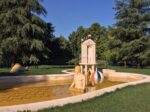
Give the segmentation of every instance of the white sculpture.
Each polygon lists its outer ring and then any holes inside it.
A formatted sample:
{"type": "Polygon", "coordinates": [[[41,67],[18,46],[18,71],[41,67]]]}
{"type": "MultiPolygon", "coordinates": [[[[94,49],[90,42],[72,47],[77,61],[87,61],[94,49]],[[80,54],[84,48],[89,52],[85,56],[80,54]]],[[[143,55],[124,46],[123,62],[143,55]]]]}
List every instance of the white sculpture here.
{"type": "Polygon", "coordinates": [[[91,38],[90,40],[91,36],[92,35],[88,35],[87,39],[88,37],[88,39],[84,41],[81,45],[81,64],[80,62],[81,68],[81,72],[86,75],[86,85],[88,82],[88,72],[92,71],[90,70],[95,71],[96,69],[96,44],[91,38]]]}
{"type": "Polygon", "coordinates": [[[87,86],[89,81],[90,81],[92,85],[96,84],[103,81],[103,76],[101,72],[97,71],[96,66],[96,44],[91,38],[90,40],[91,36],[92,35],[89,35],[85,38],[88,40],[83,41],[83,43],[81,45],[81,59],[80,66],[78,66],[75,68],[75,72],[76,74],[74,75],[74,79],[72,85],[70,86],[70,90],[80,92],[84,92],[85,88],[85,86],[87,86]],[[90,71],[90,75],[89,73],[90,71]]]}

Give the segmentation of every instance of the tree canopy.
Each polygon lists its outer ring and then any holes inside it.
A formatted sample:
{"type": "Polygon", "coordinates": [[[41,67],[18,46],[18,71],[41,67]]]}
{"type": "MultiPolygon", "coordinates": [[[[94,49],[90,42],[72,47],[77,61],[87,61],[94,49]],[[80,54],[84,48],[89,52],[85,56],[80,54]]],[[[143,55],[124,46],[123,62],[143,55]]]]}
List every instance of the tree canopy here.
{"type": "Polygon", "coordinates": [[[107,49],[106,46],[107,48],[106,43],[108,38],[107,37],[107,33],[106,28],[105,28],[98,23],[93,23],[89,28],[85,28],[82,26],[78,27],[77,30],[77,31],[72,32],[69,37],[70,44],[71,50],[73,54],[74,57],[73,60],[70,61],[73,63],[78,64],[80,60],[81,44],[82,40],[83,42],[89,34],[92,35],[91,39],[92,39],[96,42],[97,46],[96,44],[97,58],[98,60],[102,60],[104,59],[103,54],[104,56],[104,51],[107,49]]]}
{"type": "Polygon", "coordinates": [[[87,28],[80,26],[74,31],[70,34],[68,38],[61,35],[56,37],[53,33],[54,29],[53,25],[49,21],[48,23],[41,19],[40,15],[46,16],[47,12],[41,4],[42,0],[0,0],[0,65],[10,66],[11,65],[18,62],[18,63],[26,65],[35,64],[35,65],[40,64],[79,64],[80,58],[81,46],[81,42],[83,42],[90,33],[91,37],[96,43],[96,47],[97,61],[98,63],[107,65],[111,64],[115,65],[136,66],[145,66],[150,64],[150,0],[115,0],[115,6],[114,6],[116,22],[115,24],[107,28],[103,26],[98,23],[94,23],[87,28]]]}
{"type": "Polygon", "coordinates": [[[116,12],[116,14],[115,16],[117,20],[117,22],[114,27],[114,33],[115,39],[121,42],[120,48],[119,51],[119,55],[118,60],[120,63],[129,64],[137,65],[138,66],[143,65],[150,62],[149,61],[148,58],[150,57],[149,46],[150,35],[149,31],[150,17],[150,1],[148,0],[116,0],[116,5],[114,8],[116,12]]]}
{"type": "Polygon", "coordinates": [[[40,14],[45,15],[47,13],[44,7],[40,4],[41,0],[0,0],[0,30],[0,46],[2,54],[3,59],[6,58],[5,62],[7,63],[11,63],[12,64],[17,62],[24,63],[24,64],[28,63],[33,64],[31,63],[38,64],[39,62],[39,54],[43,54],[44,56],[44,52],[46,49],[45,45],[46,41],[51,35],[50,35],[53,31],[52,27],[39,17],[40,14]]]}

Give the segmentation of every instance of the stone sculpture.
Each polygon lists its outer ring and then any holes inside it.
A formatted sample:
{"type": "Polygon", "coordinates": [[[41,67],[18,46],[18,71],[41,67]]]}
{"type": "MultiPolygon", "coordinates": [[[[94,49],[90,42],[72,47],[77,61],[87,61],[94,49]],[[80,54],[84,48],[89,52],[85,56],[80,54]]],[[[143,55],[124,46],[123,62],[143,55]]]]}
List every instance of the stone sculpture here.
{"type": "Polygon", "coordinates": [[[81,67],[80,66],[76,66],[75,69],[75,73],[74,77],[73,82],[70,87],[71,88],[69,89],[73,91],[84,92],[85,88],[85,77],[81,72],[81,67]]]}
{"type": "Polygon", "coordinates": [[[24,67],[22,66],[18,63],[17,63],[11,68],[10,73],[21,73],[29,69],[27,68],[29,67],[24,67]]]}

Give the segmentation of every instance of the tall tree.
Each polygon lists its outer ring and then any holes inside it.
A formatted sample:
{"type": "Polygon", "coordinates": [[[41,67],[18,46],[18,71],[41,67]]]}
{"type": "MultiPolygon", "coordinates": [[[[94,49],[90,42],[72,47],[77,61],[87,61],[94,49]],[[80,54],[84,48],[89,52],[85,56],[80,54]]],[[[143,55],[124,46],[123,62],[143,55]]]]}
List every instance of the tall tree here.
{"type": "Polygon", "coordinates": [[[147,49],[149,48],[149,44],[148,43],[150,38],[148,24],[149,26],[150,20],[150,1],[148,0],[115,0],[116,4],[115,8],[114,9],[116,10],[116,14],[115,16],[117,20],[117,21],[114,31],[115,38],[120,40],[122,44],[120,49],[119,52],[119,57],[118,59],[125,63],[124,64],[124,65],[131,64],[138,65],[136,66],[144,65],[146,62],[143,63],[143,60],[147,60],[147,64],[148,62],[149,52],[147,49]]]}
{"type": "Polygon", "coordinates": [[[46,27],[44,31],[45,31],[45,36],[43,37],[45,37],[43,41],[43,42],[45,46],[44,45],[44,49],[41,53],[40,51],[38,55],[40,62],[40,64],[50,64],[50,60],[52,60],[51,57],[53,48],[54,48],[52,45],[53,41],[55,37],[53,34],[54,30],[54,28],[52,24],[51,23],[47,23],[46,27]]]}
{"type": "Polygon", "coordinates": [[[97,45],[96,49],[97,53],[97,59],[100,60],[104,60],[104,51],[106,50],[106,46],[105,42],[106,43],[108,38],[107,37],[107,32],[105,28],[98,23],[94,23],[88,28],[83,28],[81,25],[77,30],[77,31],[71,33],[69,37],[70,44],[72,52],[74,56],[74,59],[70,61],[74,63],[74,64],[78,64],[80,60],[81,44],[82,41],[86,40],[87,35],[90,35],[88,34],[92,35],[91,38],[95,41],[97,45]]]}
{"type": "Polygon", "coordinates": [[[50,63],[55,64],[68,64],[68,61],[72,58],[72,54],[70,48],[69,42],[64,36],[60,36],[52,39],[52,44],[50,45],[51,51],[50,55],[51,59],[50,61],[49,59],[50,63]]]}
{"type": "Polygon", "coordinates": [[[104,57],[103,53],[104,53],[107,48],[106,49],[107,45],[106,46],[108,39],[107,35],[107,31],[105,27],[102,26],[98,23],[94,23],[88,28],[87,28],[86,32],[87,36],[89,34],[91,34],[92,38],[96,43],[96,48],[97,60],[105,60],[104,57]]]}
{"type": "Polygon", "coordinates": [[[7,58],[6,62],[7,61],[8,61],[12,64],[17,62],[24,63],[32,63],[36,64],[39,63],[39,54],[42,54],[45,49],[45,44],[47,34],[46,30],[48,27],[47,23],[41,19],[38,15],[43,14],[41,15],[46,15],[46,11],[42,5],[39,3],[43,0],[0,0],[0,30],[0,49],[1,47],[3,53],[3,57],[7,58]]]}
{"type": "Polygon", "coordinates": [[[107,37],[105,43],[102,43],[105,45],[105,49],[103,55],[105,61],[106,59],[107,64],[106,62],[106,65],[116,65],[118,61],[117,58],[118,60],[118,55],[119,55],[118,51],[121,45],[121,41],[120,40],[115,38],[113,35],[113,25],[112,27],[108,27],[107,30],[107,37]]]}
{"type": "Polygon", "coordinates": [[[70,47],[74,58],[69,62],[71,63],[78,64],[80,60],[81,45],[82,38],[83,39],[84,39],[86,35],[85,32],[86,29],[82,27],[84,26],[79,26],[81,27],[78,27],[77,31],[72,32],[69,37],[70,47]]]}

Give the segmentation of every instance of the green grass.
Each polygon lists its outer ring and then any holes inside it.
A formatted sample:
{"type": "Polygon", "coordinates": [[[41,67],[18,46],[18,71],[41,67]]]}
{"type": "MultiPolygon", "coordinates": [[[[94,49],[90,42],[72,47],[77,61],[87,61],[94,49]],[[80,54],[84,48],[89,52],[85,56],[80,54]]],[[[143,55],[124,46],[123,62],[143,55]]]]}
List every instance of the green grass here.
{"type": "Polygon", "coordinates": [[[143,84],[137,86],[127,87],[118,91],[113,93],[108,93],[102,96],[91,99],[90,100],[81,102],[82,103],[69,104],[62,107],[53,108],[49,109],[41,110],[38,112],[150,112],[150,92],[150,84],[143,84]]]}
{"type": "Polygon", "coordinates": [[[108,69],[113,69],[119,72],[123,72],[136,73],[148,75],[150,75],[150,68],[142,68],[140,69],[136,68],[132,68],[118,67],[108,67],[108,69]]]}
{"type": "Polygon", "coordinates": [[[10,69],[11,68],[0,68],[0,76],[9,76],[24,75],[37,75],[52,74],[61,74],[62,72],[62,70],[67,69],[73,68],[73,66],[69,65],[64,65],[66,66],[62,65],[57,66],[51,65],[39,65],[41,66],[36,67],[38,66],[30,66],[28,71],[23,72],[25,73],[17,74],[11,74],[9,73],[10,69]]]}

